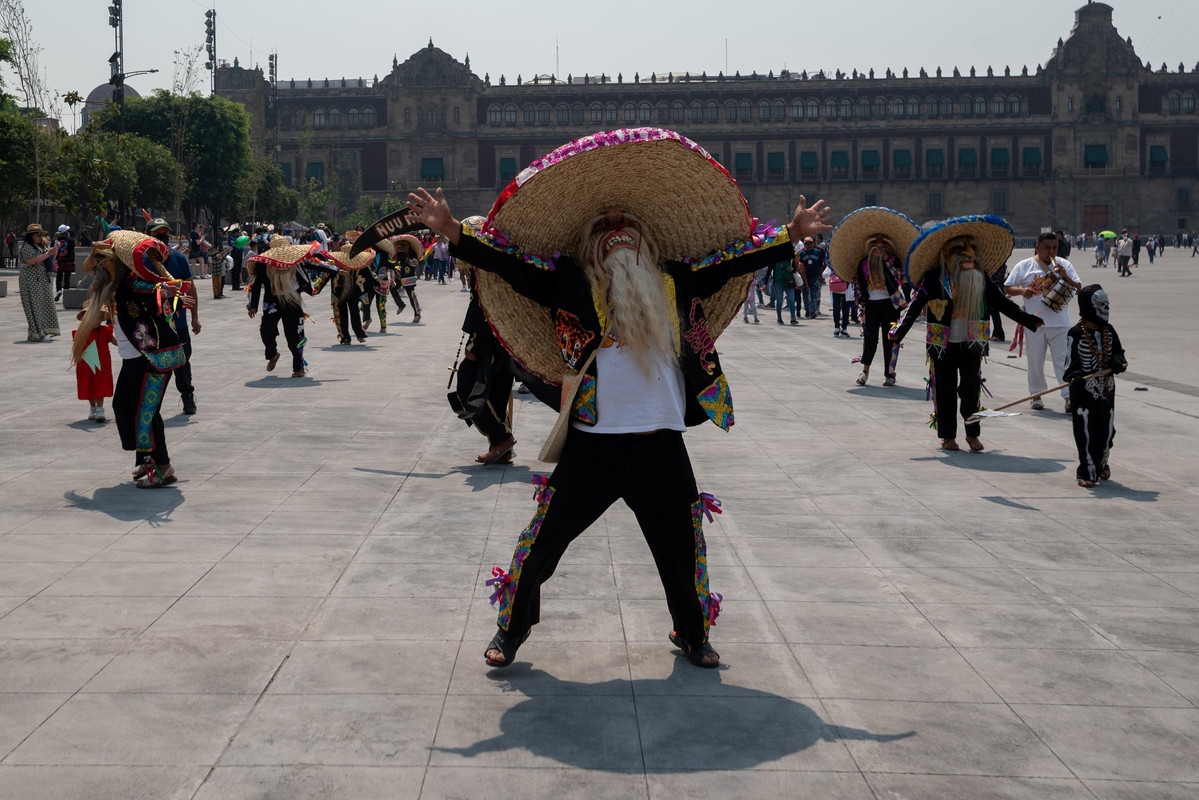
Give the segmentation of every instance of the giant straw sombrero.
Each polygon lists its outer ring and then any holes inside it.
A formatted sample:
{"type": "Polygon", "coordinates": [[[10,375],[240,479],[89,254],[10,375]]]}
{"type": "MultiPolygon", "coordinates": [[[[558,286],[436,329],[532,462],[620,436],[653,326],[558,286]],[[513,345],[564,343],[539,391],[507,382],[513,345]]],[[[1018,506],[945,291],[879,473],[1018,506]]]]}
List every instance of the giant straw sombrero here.
{"type": "Polygon", "coordinates": [[[346,244],[340,250],[330,252],[329,256],[332,261],[336,263],[339,268],[354,271],[365,268],[373,262],[375,254],[373,249],[367,249],[356,256],[350,257],[351,244],[346,244]]]}
{"type": "MultiPolygon", "coordinates": [[[[532,162],[500,195],[481,227],[527,254],[549,262],[563,254],[575,258],[580,248],[579,234],[586,222],[615,209],[638,218],[658,247],[660,260],[696,260],[750,239],[755,227],[743,195],[729,173],[698,144],[675,132],[654,127],[599,132],[571,142],[532,162]]],[[[494,273],[477,269],[480,302],[494,331],[506,348],[524,368],[554,385],[560,385],[564,371],[551,310],[521,295],[494,273]]],[[[729,281],[721,290],[704,300],[705,313],[713,339],[730,323],[749,288],[751,273],[729,281]]]]}
{"type": "Polygon", "coordinates": [[[977,259],[984,273],[990,276],[1006,262],[1014,248],[1014,229],[1003,218],[993,215],[972,215],[952,218],[939,223],[922,232],[913,243],[907,255],[906,266],[908,282],[913,286],[918,286],[928,272],[940,268],[940,255],[942,247],[953,239],[964,236],[974,237],[978,245],[977,259]]]}
{"type": "Polygon", "coordinates": [[[829,257],[832,270],[843,280],[852,282],[862,261],[868,256],[868,239],[878,234],[884,235],[893,243],[896,257],[902,270],[909,249],[920,232],[919,225],[901,213],[885,207],[872,206],[858,209],[845,217],[834,229],[829,244],[829,257]]]}
{"type": "Polygon", "coordinates": [[[279,269],[284,269],[293,267],[310,258],[320,249],[320,244],[317,240],[307,244],[291,244],[284,235],[274,235],[270,241],[268,249],[264,253],[248,256],[247,264],[261,263],[279,269]]]}
{"type": "Polygon", "coordinates": [[[415,258],[419,260],[423,255],[425,250],[424,246],[418,238],[410,234],[402,234],[388,239],[398,251],[399,244],[404,244],[408,247],[411,257],[415,258]]]}
{"type": "Polygon", "coordinates": [[[115,262],[119,262],[136,274],[138,278],[154,284],[174,280],[164,267],[169,251],[167,245],[155,238],[134,231],[112,230],[104,241],[93,243],[91,252],[82,264],[82,271],[89,272],[98,267],[106,268],[115,279],[115,262]]]}

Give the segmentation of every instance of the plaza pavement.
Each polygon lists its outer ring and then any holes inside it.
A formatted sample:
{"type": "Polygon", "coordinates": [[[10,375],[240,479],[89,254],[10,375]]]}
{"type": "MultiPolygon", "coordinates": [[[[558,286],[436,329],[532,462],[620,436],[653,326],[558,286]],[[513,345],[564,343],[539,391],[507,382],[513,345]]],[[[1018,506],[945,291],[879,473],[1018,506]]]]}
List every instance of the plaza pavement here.
{"type": "MultiPolygon", "coordinates": [[[[734,322],[719,343],[736,402],[738,424],[727,434],[708,424],[686,436],[702,489],[721,498],[725,512],[706,528],[712,585],[725,599],[712,639],[725,664],[718,672],[694,669],[665,641],[670,624],[657,576],[630,511],[616,506],[575,543],[545,590],[544,618],[510,670],[487,671],[481,655],[495,623],[484,579],[507,560],[518,533],[534,512],[530,476],[549,469],[533,460],[553,416],[527,397],[516,400],[517,463],[488,469],[473,462],[485,441],[453,416],[443,397],[467,295],[421,282],[424,324],[412,326],[410,311],[365,346],[336,347],[325,297],[309,303],[310,378],[265,373],[256,328],[238,298],[212,302],[201,282],[203,332],[194,340],[198,415],[184,417],[173,385],[164,406],[170,450],[182,481],[159,491],[135,490],[114,426],[85,422],[64,342],[28,345],[13,273],[0,309],[0,798],[259,798],[630,797],[1170,799],[1199,796],[1199,459],[1199,329],[1194,312],[1199,262],[1174,249],[1123,280],[1076,257],[1084,282],[1102,278],[1132,366],[1119,385],[1113,481],[1092,492],[1075,486],[1073,437],[1058,397],[1043,412],[983,423],[987,453],[942,453],[929,427],[919,335],[901,352],[898,387],[853,386],[860,339],[833,339],[828,319],[796,327],[734,322]]],[[[995,403],[1025,395],[1024,363],[999,350],[984,368],[995,403]]],[[[67,341],[75,313],[61,313],[67,341]]]]}

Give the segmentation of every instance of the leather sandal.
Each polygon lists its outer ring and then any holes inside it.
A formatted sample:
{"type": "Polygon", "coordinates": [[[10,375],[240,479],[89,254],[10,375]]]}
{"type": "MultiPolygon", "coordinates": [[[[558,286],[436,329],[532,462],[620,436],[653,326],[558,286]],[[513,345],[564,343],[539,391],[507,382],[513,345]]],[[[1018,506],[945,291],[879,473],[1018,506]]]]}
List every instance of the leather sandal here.
{"type": "Polygon", "coordinates": [[[499,461],[511,452],[516,442],[515,438],[509,435],[505,440],[491,447],[485,454],[481,454],[482,457],[478,459],[481,464],[488,465],[493,464],[499,461]]]}
{"type": "Polygon", "coordinates": [[[698,648],[691,648],[676,631],[671,631],[668,637],[669,641],[683,651],[690,663],[698,667],[706,669],[712,669],[720,666],[719,655],[707,640],[698,648]],[[710,654],[717,656],[715,661],[705,662],[704,658],[710,654]]]}
{"type": "Polygon", "coordinates": [[[947,451],[955,452],[961,449],[955,439],[941,439],[941,448],[947,451]]]}
{"type": "Polygon", "coordinates": [[[178,479],[173,467],[168,465],[164,470],[154,466],[146,469],[141,477],[136,482],[137,488],[144,489],[149,489],[160,488],[175,483],[178,479]]]}
{"type": "Polygon", "coordinates": [[[488,665],[494,668],[506,668],[512,664],[517,651],[531,633],[531,629],[525,631],[523,635],[518,638],[512,636],[502,629],[498,629],[485,650],[485,660],[488,665]],[[486,654],[493,650],[498,650],[503,656],[505,661],[501,662],[489,660],[486,654]]]}
{"type": "Polygon", "coordinates": [[[277,364],[280,359],[281,355],[280,353],[277,353],[269,359],[265,370],[269,372],[274,370],[277,364]]]}
{"type": "Polygon", "coordinates": [[[862,372],[859,376],[855,381],[857,385],[862,386],[866,385],[868,377],[868,373],[862,372]]]}

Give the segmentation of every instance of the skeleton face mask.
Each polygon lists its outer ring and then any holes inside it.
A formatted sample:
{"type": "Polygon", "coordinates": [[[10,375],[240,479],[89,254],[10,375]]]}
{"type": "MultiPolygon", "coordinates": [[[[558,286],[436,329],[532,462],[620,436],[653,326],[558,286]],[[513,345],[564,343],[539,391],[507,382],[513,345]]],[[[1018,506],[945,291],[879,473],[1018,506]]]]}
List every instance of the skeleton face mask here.
{"type": "Polygon", "coordinates": [[[1108,295],[1099,284],[1093,284],[1085,287],[1078,292],[1079,313],[1081,318],[1096,325],[1103,326],[1108,323],[1110,311],[1110,304],[1108,295]]]}
{"type": "Polygon", "coordinates": [[[1098,290],[1092,297],[1092,304],[1094,308],[1095,316],[1104,322],[1109,321],[1109,301],[1107,293],[1103,290],[1098,290]]]}

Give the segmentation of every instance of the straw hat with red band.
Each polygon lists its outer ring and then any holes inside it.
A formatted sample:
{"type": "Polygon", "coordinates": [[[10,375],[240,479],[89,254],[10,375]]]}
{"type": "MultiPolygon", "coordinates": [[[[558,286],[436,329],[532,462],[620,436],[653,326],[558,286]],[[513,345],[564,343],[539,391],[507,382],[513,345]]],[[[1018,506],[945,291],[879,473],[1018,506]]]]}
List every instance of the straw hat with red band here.
{"type": "Polygon", "coordinates": [[[972,215],[952,218],[937,224],[920,234],[910,248],[906,262],[908,281],[912,286],[919,286],[927,272],[940,267],[940,256],[942,247],[951,240],[966,236],[974,238],[977,244],[977,257],[981,268],[988,275],[993,274],[1008,260],[1014,248],[1014,230],[1007,221],[997,215],[972,215]]]}
{"type": "Polygon", "coordinates": [[[275,235],[270,242],[269,248],[264,253],[252,255],[247,258],[247,264],[261,263],[279,269],[284,269],[293,267],[313,257],[320,249],[320,244],[317,240],[307,244],[291,244],[285,236],[275,235]]]}
{"type": "Polygon", "coordinates": [[[157,283],[175,280],[163,266],[169,254],[167,245],[155,238],[132,231],[117,230],[111,232],[105,240],[93,244],[91,252],[82,265],[82,270],[87,273],[99,266],[104,266],[104,260],[116,260],[132,271],[137,277],[148,282],[157,283]]]}
{"type": "MultiPolygon", "coordinates": [[[[751,238],[756,231],[746,201],[730,174],[699,145],[676,132],[651,127],[600,132],[571,142],[532,162],[503,192],[480,227],[508,245],[550,262],[561,254],[576,257],[580,249],[579,235],[586,223],[615,209],[638,219],[657,246],[661,260],[697,260],[751,238]]],[[[551,310],[526,298],[492,272],[477,270],[479,298],[491,326],[507,350],[529,371],[556,386],[562,382],[563,367],[551,310]]],[[[715,339],[733,319],[753,277],[749,274],[733,280],[703,302],[711,336],[715,339]]]]}
{"type": "Polygon", "coordinates": [[[869,255],[869,242],[875,235],[881,235],[890,240],[899,266],[902,271],[909,248],[920,233],[920,227],[908,217],[897,211],[883,207],[872,206],[859,209],[846,216],[834,229],[829,244],[829,257],[831,269],[844,281],[853,281],[862,262],[869,255]]]}
{"type": "Polygon", "coordinates": [[[329,251],[329,257],[339,268],[354,271],[360,270],[370,265],[374,261],[375,253],[373,249],[368,249],[356,256],[350,257],[351,245],[347,244],[337,251],[329,251]]]}

